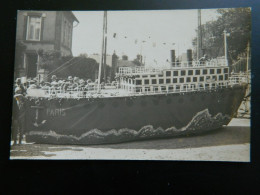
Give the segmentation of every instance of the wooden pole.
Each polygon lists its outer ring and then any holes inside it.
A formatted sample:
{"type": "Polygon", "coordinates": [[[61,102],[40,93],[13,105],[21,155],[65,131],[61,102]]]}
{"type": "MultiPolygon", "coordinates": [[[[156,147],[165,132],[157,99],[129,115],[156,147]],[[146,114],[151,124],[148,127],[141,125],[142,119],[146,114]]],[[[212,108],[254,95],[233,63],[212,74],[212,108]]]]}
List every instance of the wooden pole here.
{"type": "Polygon", "coordinates": [[[102,44],[101,53],[100,57],[101,57],[99,65],[99,69],[98,80],[98,93],[100,92],[101,88],[100,84],[101,82],[101,72],[103,59],[104,45],[104,37],[105,21],[105,14],[106,16],[105,12],[107,11],[104,11],[103,22],[103,27],[102,40],[102,44]]]}

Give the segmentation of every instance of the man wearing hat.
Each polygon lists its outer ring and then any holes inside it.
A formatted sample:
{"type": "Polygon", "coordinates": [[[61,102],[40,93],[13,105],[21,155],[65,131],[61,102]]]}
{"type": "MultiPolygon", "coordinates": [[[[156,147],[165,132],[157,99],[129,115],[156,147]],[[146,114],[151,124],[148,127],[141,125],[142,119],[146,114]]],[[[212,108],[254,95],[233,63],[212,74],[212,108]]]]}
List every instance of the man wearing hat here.
{"type": "Polygon", "coordinates": [[[22,89],[20,87],[16,87],[15,90],[15,92],[13,104],[13,121],[12,134],[12,138],[15,146],[17,143],[17,138],[19,134],[19,144],[21,144],[23,136],[24,130],[23,128],[24,124],[25,110],[24,101],[24,97],[22,93],[22,89]]]}
{"type": "Polygon", "coordinates": [[[26,95],[26,90],[23,85],[21,81],[21,78],[17,78],[15,81],[15,88],[17,88],[17,87],[21,89],[21,93],[24,95],[26,95]]]}
{"type": "Polygon", "coordinates": [[[64,88],[67,92],[67,90],[71,90],[72,89],[73,81],[73,77],[72,76],[68,76],[68,78],[64,85],[64,88]]]}

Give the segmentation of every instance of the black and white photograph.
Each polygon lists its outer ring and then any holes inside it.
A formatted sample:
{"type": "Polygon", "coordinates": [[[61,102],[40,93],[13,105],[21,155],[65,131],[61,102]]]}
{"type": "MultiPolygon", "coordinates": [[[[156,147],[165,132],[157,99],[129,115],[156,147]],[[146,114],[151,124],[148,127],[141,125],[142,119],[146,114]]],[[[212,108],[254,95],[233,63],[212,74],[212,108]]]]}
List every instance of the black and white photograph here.
{"type": "Polygon", "coordinates": [[[17,11],[17,17],[13,93],[13,99],[10,156],[10,160],[23,159],[36,160],[40,159],[101,160],[149,160],[250,162],[251,70],[251,7],[241,7],[240,8],[160,10],[94,11],[67,11],[21,10],[17,11]]]}

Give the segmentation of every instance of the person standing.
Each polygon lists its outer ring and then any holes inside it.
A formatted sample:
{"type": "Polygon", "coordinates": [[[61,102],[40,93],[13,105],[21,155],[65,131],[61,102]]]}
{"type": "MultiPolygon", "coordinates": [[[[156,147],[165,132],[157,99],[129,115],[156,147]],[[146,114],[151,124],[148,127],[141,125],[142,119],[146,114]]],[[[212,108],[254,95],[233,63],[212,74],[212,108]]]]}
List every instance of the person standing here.
{"type": "Polygon", "coordinates": [[[22,89],[20,87],[16,87],[15,92],[13,103],[13,123],[12,134],[12,138],[14,142],[13,144],[16,145],[17,143],[17,137],[18,139],[18,143],[21,144],[22,142],[24,131],[25,107],[24,102],[24,98],[22,89]]]}

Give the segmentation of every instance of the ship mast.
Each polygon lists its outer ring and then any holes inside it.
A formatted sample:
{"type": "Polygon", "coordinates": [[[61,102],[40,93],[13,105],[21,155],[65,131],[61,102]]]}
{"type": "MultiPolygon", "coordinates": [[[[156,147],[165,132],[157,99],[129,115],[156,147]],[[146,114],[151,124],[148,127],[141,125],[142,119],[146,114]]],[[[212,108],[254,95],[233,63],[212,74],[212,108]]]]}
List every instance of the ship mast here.
{"type": "Polygon", "coordinates": [[[104,12],[105,16],[105,22],[104,20],[105,24],[105,30],[104,28],[105,34],[105,39],[104,43],[105,41],[104,45],[105,43],[104,48],[103,61],[104,75],[104,81],[106,84],[106,57],[107,53],[106,55],[107,51],[107,11],[104,12]]]}
{"type": "Polygon", "coordinates": [[[197,61],[200,59],[201,55],[202,40],[201,33],[201,9],[198,9],[198,24],[197,39],[197,61]]]}
{"type": "Polygon", "coordinates": [[[105,48],[104,47],[104,43],[106,39],[105,37],[107,36],[106,32],[105,28],[106,30],[106,21],[107,11],[104,11],[103,20],[103,26],[102,41],[101,56],[100,62],[99,65],[98,83],[98,93],[99,93],[101,89],[101,84],[100,86],[101,80],[101,72],[103,61],[104,52],[105,48]]]}

